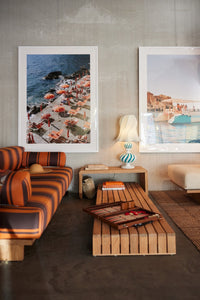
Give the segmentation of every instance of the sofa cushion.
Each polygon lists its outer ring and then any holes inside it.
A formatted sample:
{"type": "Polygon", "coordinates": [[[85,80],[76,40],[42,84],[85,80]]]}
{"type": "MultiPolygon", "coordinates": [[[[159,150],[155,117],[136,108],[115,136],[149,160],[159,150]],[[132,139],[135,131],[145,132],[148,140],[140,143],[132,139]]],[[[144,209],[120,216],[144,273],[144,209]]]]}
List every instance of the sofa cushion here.
{"type": "Polygon", "coordinates": [[[26,171],[12,171],[12,172],[8,174],[2,186],[1,193],[1,204],[7,205],[20,206],[25,206],[30,198],[32,193],[31,182],[30,177],[30,173],[26,171]]]}
{"type": "Polygon", "coordinates": [[[22,162],[22,167],[28,167],[33,164],[39,164],[43,166],[57,166],[64,167],[65,165],[66,160],[66,156],[64,152],[25,152],[23,153],[22,162]]]}
{"type": "Polygon", "coordinates": [[[24,152],[24,148],[22,147],[16,146],[12,146],[10,147],[0,148],[0,169],[5,170],[7,169],[12,170],[18,169],[21,167],[22,159],[22,153],[24,152]]]}

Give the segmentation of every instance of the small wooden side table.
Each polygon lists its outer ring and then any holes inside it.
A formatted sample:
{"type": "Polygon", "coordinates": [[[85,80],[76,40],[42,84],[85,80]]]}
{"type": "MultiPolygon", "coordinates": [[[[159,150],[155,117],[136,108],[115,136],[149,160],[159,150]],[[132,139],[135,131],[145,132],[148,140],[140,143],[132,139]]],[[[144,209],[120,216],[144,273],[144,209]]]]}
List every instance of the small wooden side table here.
{"type": "Polygon", "coordinates": [[[131,169],[124,169],[120,167],[109,167],[108,169],[94,170],[85,170],[84,166],[80,169],[79,174],[79,196],[82,200],[83,197],[82,184],[83,177],[84,175],[95,174],[135,174],[139,174],[139,183],[140,185],[146,193],[148,196],[148,171],[142,167],[140,166],[135,166],[135,168],[131,169]]]}

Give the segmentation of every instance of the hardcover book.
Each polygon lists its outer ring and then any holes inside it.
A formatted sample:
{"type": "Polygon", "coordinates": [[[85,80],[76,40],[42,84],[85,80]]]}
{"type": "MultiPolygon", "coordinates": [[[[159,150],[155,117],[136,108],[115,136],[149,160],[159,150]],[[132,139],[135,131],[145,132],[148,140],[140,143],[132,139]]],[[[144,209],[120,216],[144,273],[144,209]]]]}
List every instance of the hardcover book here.
{"type": "Polygon", "coordinates": [[[86,166],[85,169],[86,170],[104,170],[108,169],[108,166],[107,166],[103,164],[90,164],[86,166]]]}
{"type": "Polygon", "coordinates": [[[108,182],[104,182],[102,186],[102,190],[124,190],[125,188],[125,186],[123,182],[119,181],[106,181],[108,182]]]}

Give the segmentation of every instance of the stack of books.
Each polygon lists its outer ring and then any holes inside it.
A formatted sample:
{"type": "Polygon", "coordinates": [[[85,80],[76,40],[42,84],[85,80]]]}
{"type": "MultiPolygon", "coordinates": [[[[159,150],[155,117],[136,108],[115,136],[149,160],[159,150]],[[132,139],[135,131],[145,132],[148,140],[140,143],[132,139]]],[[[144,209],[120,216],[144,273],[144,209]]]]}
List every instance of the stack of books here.
{"type": "Polygon", "coordinates": [[[86,166],[85,169],[86,170],[104,170],[108,169],[108,166],[107,166],[103,164],[90,164],[86,166]]]}
{"type": "Polygon", "coordinates": [[[108,181],[104,182],[102,186],[102,190],[125,190],[125,186],[123,182],[119,181],[108,181]]]}

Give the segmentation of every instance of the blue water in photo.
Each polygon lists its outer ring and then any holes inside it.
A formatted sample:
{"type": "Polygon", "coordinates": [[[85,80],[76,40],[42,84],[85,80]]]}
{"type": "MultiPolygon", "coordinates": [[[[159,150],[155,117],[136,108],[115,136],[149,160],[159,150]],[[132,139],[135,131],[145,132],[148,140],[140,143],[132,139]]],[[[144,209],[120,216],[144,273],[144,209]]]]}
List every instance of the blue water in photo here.
{"type": "Polygon", "coordinates": [[[155,122],[154,119],[157,115],[152,113],[153,114],[148,114],[145,119],[145,123],[143,128],[145,140],[145,143],[149,145],[157,144],[172,143],[199,143],[200,141],[200,123],[182,124],[170,124],[166,121],[160,122],[155,122]]]}
{"type": "Polygon", "coordinates": [[[69,54],[53,55],[46,54],[44,55],[27,55],[27,105],[39,104],[44,101],[44,95],[51,89],[55,89],[56,85],[61,79],[48,80],[44,80],[44,77],[48,75],[51,72],[57,71],[61,71],[63,76],[70,75],[75,72],[80,70],[82,66],[90,70],[90,55],[81,54],[77,54],[73,55],[69,54]]]}

